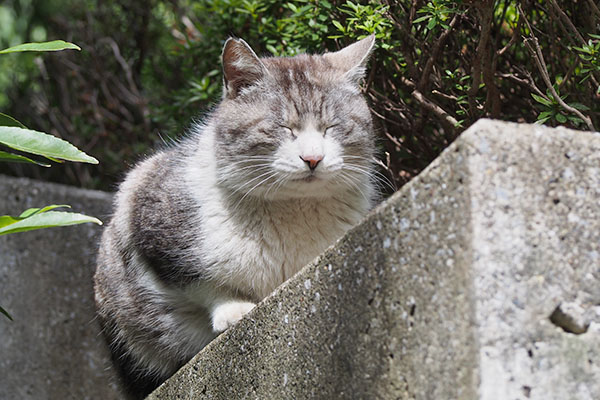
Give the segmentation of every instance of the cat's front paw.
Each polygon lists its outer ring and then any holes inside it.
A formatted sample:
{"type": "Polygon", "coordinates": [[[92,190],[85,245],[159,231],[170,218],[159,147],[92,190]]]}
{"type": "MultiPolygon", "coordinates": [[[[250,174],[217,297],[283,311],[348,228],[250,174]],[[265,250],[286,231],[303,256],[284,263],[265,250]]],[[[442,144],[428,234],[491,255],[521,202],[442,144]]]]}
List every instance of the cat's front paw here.
{"type": "Polygon", "coordinates": [[[255,307],[255,303],[245,302],[227,302],[215,307],[212,312],[212,325],[214,333],[219,333],[224,331],[238,322],[241,318],[255,307]]]}

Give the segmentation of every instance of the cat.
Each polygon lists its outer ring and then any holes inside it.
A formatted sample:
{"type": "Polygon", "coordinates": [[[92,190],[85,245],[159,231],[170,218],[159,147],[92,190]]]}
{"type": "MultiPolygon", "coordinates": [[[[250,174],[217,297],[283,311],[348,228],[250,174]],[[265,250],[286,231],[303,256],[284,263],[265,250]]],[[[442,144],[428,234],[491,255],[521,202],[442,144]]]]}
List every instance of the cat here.
{"type": "Polygon", "coordinates": [[[374,36],[369,36],[338,51],[319,55],[261,58],[241,39],[228,38],[223,48],[222,61],[224,80],[222,100],[201,124],[195,125],[185,139],[145,159],[128,173],[115,198],[115,213],[102,235],[94,281],[98,315],[118,372],[130,398],[143,398],[197,353],[217,335],[233,325],[279,285],[316,257],[363,217],[372,206],[377,195],[372,162],[375,150],[373,124],[368,106],[359,88],[367,60],[374,45],[374,36]]]}

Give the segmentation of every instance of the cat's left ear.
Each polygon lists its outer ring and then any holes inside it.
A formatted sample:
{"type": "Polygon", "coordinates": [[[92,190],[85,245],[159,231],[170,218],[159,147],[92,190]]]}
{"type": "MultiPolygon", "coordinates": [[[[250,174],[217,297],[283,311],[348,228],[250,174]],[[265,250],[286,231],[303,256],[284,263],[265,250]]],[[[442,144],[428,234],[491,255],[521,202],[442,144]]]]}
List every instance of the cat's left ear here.
{"type": "Polygon", "coordinates": [[[223,48],[222,59],[224,78],[224,96],[230,98],[235,98],[243,88],[251,86],[259,81],[264,75],[268,73],[266,68],[255,53],[245,41],[241,39],[228,38],[223,48]]]}
{"type": "Polygon", "coordinates": [[[375,35],[373,34],[334,53],[326,53],[322,56],[333,65],[334,68],[342,71],[345,76],[353,82],[357,83],[364,76],[367,62],[375,44],[375,35]]]}

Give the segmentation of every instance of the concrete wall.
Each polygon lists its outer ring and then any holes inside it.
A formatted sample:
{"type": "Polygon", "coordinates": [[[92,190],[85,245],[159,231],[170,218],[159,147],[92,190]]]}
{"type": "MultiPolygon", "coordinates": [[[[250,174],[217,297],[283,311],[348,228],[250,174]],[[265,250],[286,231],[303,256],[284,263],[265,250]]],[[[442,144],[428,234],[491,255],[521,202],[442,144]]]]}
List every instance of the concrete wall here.
{"type": "Polygon", "coordinates": [[[469,129],[427,169],[384,204],[311,265],[283,285],[236,326],[223,334],[149,397],[153,400],[182,399],[499,399],[579,399],[600,399],[600,138],[598,134],[482,120],[469,129]]]}
{"type": "MultiPolygon", "coordinates": [[[[57,228],[0,236],[0,304],[15,318],[12,322],[0,315],[0,400],[82,399],[119,399],[109,366],[108,355],[94,317],[92,281],[96,248],[101,228],[93,223],[71,227],[57,228]]],[[[65,186],[0,176],[0,214],[17,215],[26,208],[57,204],[69,204],[76,211],[108,220],[111,197],[106,193],[82,190],[65,186]]]]}

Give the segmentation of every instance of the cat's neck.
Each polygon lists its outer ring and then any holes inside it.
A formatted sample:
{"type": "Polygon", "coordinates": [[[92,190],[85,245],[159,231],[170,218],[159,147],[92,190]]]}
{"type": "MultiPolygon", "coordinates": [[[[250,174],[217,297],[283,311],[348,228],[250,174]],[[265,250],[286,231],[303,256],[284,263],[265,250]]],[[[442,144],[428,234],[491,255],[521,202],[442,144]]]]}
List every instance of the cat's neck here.
{"type": "Polygon", "coordinates": [[[223,190],[225,200],[224,205],[230,212],[234,212],[254,209],[262,213],[266,213],[276,215],[284,215],[288,216],[293,211],[299,211],[305,213],[312,213],[322,211],[330,211],[335,208],[343,209],[344,211],[351,210],[362,212],[370,207],[369,201],[367,197],[363,197],[355,192],[344,191],[330,196],[266,198],[259,196],[247,196],[226,190],[223,190]]]}

